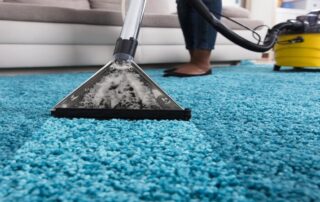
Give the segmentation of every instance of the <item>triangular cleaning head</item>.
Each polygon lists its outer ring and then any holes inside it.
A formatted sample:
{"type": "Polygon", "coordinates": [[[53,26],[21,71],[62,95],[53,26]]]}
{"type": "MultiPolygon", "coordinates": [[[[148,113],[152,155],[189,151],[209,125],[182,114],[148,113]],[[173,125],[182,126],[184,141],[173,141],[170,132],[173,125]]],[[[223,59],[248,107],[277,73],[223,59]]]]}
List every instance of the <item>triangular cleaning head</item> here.
{"type": "Polygon", "coordinates": [[[191,111],[181,107],[176,103],[157,85],[149,78],[139,66],[132,61],[120,62],[113,61],[105,66],[92,77],[64,99],[52,109],[52,115],[57,117],[78,118],[86,118],[109,119],[117,118],[128,119],[166,119],[189,120],[191,117],[191,111]]]}

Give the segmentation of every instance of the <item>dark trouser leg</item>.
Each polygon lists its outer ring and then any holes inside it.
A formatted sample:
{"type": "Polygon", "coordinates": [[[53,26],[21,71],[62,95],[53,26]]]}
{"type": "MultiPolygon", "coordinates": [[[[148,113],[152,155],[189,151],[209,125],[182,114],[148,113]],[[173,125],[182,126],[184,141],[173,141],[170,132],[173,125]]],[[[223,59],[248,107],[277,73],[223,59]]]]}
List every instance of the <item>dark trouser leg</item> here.
{"type": "MultiPolygon", "coordinates": [[[[179,19],[182,30],[185,38],[186,48],[189,50],[210,50],[214,49],[215,44],[217,35],[217,32],[189,5],[187,0],[177,0],[177,6],[179,19]]],[[[222,0],[202,0],[204,2],[211,12],[220,14],[222,10],[222,0]]],[[[218,15],[215,16],[219,17],[218,15]]]]}

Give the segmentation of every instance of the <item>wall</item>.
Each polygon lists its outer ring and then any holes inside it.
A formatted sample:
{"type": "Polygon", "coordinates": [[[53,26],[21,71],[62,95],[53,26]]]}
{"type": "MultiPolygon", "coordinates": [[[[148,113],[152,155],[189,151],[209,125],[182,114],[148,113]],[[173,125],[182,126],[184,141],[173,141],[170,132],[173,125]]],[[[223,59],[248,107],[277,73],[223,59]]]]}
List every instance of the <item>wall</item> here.
{"type": "Polygon", "coordinates": [[[252,18],[261,20],[267,25],[270,27],[271,27],[275,24],[275,20],[277,0],[247,0],[246,3],[246,7],[250,10],[252,18]]]}

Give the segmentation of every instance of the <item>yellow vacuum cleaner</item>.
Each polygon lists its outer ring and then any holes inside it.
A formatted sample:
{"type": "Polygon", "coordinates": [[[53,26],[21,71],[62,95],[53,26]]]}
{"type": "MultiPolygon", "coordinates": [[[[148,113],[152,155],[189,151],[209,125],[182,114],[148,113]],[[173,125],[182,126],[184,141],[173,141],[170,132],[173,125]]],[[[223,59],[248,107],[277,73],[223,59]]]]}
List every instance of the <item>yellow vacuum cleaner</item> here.
{"type": "Polygon", "coordinates": [[[284,30],[280,35],[274,49],[275,53],[275,59],[276,63],[274,67],[274,71],[279,71],[282,66],[288,66],[296,68],[320,68],[320,26],[319,19],[320,11],[314,11],[304,16],[300,16],[296,19],[304,22],[307,26],[302,30],[284,30]]]}

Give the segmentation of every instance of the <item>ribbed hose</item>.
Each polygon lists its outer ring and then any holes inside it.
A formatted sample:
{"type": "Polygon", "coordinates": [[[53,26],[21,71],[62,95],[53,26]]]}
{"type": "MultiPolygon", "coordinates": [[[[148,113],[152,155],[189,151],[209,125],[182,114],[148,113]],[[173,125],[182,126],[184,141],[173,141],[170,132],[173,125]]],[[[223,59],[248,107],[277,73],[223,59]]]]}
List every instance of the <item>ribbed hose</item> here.
{"type": "Polygon", "coordinates": [[[215,17],[201,0],[188,0],[192,7],[210,24],[220,33],[228,39],[234,43],[246,49],[257,52],[265,52],[273,48],[277,41],[278,36],[283,29],[299,29],[304,27],[304,23],[297,21],[293,22],[289,21],[275,25],[272,29],[269,29],[263,44],[257,44],[250,41],[240,36],[228,28],[220,22],[220,20],[215,17]]]}

